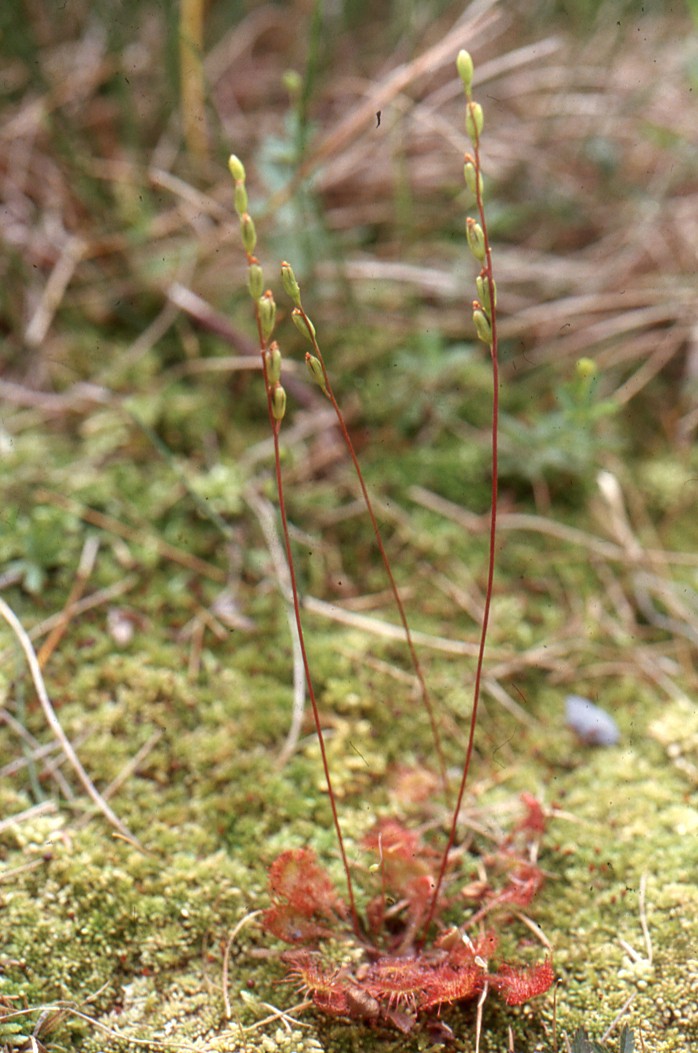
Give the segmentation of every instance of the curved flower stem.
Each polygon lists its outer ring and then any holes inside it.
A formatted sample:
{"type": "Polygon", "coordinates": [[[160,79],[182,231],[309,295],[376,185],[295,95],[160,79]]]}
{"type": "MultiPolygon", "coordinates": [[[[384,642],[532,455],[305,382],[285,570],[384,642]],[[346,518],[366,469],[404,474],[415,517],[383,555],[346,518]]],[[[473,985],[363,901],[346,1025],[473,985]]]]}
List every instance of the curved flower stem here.
{"type": "Polygon", "coordinates": [[[352,441],[339,405],[334,395],[325,362],[317,341],[313,326],[300,303],[298,309],[306,325],[315,355],[320,363],[324,380],[324,390],[335,411],[343,438],[354,467],[367,511],[369,515],[378,547],[405,634],[408,648],[430,723],[433,738],[437,754],[444,793],[448,798],[448,783],[446,767],[438,724],[431,698],[413,641],[404,607],[381,536],[377,520],[352,441]]]}
{"type": "Polygon", "coordinates": [[[270,343],[276,320],[276,306],[271,290],[264,291],[264,278],[262,269],[254,254],[257,236],[254,222],[248,211],[245,167],[237,156],[231,155],[227,164],[234,182],[234,205],[239,218],[241,235],[248,265],[248,288],[253,301],[257,327],[269,418],[273,440],[276,481],[286,556],[289,572],[295,621],[304,672],[311,704],[334,825],[346,878],[352,925],[357,938],[361,938],[361,928],[358,917],[348,859],[341,829],[318,706],[310,671],[301,619],[299,598],[289,532],[282,477],[279,443],[279,434],[286,406],[286,393],[280,382],[281,374],[281,352],[276,342],[270,343]]]}
{"type": "MultiPolygon", "coordinates": [[[[498,495],[498,431],[499,409],[499,374],[496,305],[496,291],[493,275],[491,251],[483,202],[480,157],[480,132],[473,120],[473,135],[476,199],[484,245],[482,277],[486,280],[491,308],[488,317],[491,328],[490,346],[493,383],[491,440],[492,483],[487,584],[481,628],[467,749],[447,843],[442,859],[430,906],[421,936],[421,943],[425,941],[428,929],[434,916],[448,863],[449,854],[455,841],[458,819],[468,778],[472,756],[481,688],[482,672],[491,605],[494,573],[498,495]]],[[[466,84],[466,91],[470,100],[470,90],[466,84]]]]}
{"type": "MultiPolygon", "coordinates": [[[[255,304],[255,314],[258,330],[264,382],[273,441],[276,483],[285,549],[289,571],[293,606],[302,660],[321,756],[326,785],[343,866],[345,873],[353,931],[357,937],[361,938],[361,927],[359,922],[348,859],[341,828],[318,705],[310,670],[305,643],[294,563],[292,554],[281,468],[279,437],[282,422],[273,409],[274,384],[270,381],[267,354],[267,342],[263,330],[263,325],[257,300],[255,304]]],[[[252,256],[247,252],[248,264],[252,262],[252,256]]]]}

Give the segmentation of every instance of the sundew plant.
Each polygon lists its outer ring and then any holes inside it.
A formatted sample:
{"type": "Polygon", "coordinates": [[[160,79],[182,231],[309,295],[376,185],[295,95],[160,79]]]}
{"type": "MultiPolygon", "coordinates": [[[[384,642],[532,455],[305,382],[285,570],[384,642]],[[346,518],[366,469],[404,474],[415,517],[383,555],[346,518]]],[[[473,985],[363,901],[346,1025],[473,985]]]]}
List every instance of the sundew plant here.
{"type": "Polygon", "coordinates": [[[469,1053],[680,1053],[697,1048],[698,634],[698,388],[696,384],[696,34],[685,4],[408,0],[399,4],[106,0],[66,3],[0,3],[0,488],[0,1052],[318,1053],[425,1051],[442,1042],[469,1053]],[[321,751],[300,652],[299,613],[325,758],[321,751]],[[586,7],[584,36],[568,17],[586,7]]]}
{"type": "Polygon", "coordinates": [[[465,91],[465,125],[474,150],[464,158],[464,179],[476,202],[477,219],[466,218],[467,245],[481,267],[471,313],[477,333],[489,350],[492,364],[491,501],[487,579],[466,752],[454,797],[444,761],[438,717],[432,704],[354,448],[335,395],[313,323],[306,312],[292,267],[284,261],[280,279],[293,304],[293,322],[312,346],[306,355],[306,367],[333,407],[359,482],[397,605],[432,730],[442,793],[453,811],[444,846],[388,816],[377,821],[364,835],[361,848],[374,861],[357,876],[350,861],[339,812],[320,712],[307,653],[284,494],[279,438],[286,409],[286,393],[282,383],[282,353],[274,335],[277,309],[272,291],[265,288],[263,269],[255,256],[256,230],[248,209],[245,168],[234,154],[228,163],[235,185],[235,203],[248,265],[248,286],[254,307],[274,451],[278,500],[299,643],[337,841],[346,880],[346,900],[338,894],[321,863],[309,848],[286,849],[273,863],[268,878],[272,905],[262,914],[263,929],[294,948],[281,954],[291,977],[319,1011],[327,1014],[395,1028],[407,1034],[423,1022],[432,1034],[447,1040],[451,1032],[442,1010],[459,1001],[477,1000],[480,1010],[489,989],[500,993],[509,1005],[522,1003],[548,990],[555,980],[551,958],[547,952],[532,964],[511,961],[498,955],[498,928],[506,925],[513,911],[529,908],[544,879],[536,858],[547,820],[542,805],[532,794],[523,795],[521,821],[481,858],[485,875],[472,895],[472,910],[465,920],[454,921],[453,888],[464,881],[461,812],[472,760],[494,579],[498,484],[499,375],[496,314],[497,296],[486,220],[480,158],[484,113],[472,96],[473,64],[468,51],[459,51],[456,68],[465,91]],[[345,961],[324,955],[318,947],[334,937],[354,948],[345,961]]]}

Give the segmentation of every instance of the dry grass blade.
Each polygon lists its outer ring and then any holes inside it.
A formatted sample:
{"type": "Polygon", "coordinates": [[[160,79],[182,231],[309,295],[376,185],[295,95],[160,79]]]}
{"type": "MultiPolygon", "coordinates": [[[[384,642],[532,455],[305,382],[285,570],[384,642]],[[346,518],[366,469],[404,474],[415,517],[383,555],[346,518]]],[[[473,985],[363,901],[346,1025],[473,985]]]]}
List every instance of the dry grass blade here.
{"type": "MultiPolygon", "coordinates": [[[[130,574],[120,581],[111,586],[96,592],[75,603],[70,617],[76,617],[83,613],[120,597],[135,587],[139,580],[137,575],[130,574]]],[[[30,640],[36,640],[59,625],[64,617],[64,610],[50,616],[33,627],[27,634],[30,640]]],[[[7,661],[10,651],[0,652],[0,663],[7,661]]]]}
{"type": "Polygon", "coordinates": [[[10,828],[15,825],[27,820],[32,820],[38,816],[57,813],[57,805],[52,801],[43,801],[36,805],[30,807],[19,813],[0,820],[0,833],[10,828]]]}
{"type": "Polygon", "coordinates": [[[25,340],[30,347],[37,348],[42,344],[78,265],[85,254],[86,248],[82,240],[74,235],[66,239],[65,245],[51,273],[40,301],[25,333],[25,340]]]}
{"type": "Polygon", "coordinates": [[[284,599],[292,644],[293,656],[293,705],[291,722],[287,736],[276,762],[277,768],[283,768],[295,751],[302,727],[306,692],[305,678],[299,636],[294,614],[290,575],[283,547],[277,533],[275,513],[272,504],[249,487],[244,498],[256,515],[270,554],[278,587],[284,599]]]}
{"type": "Polygon", "coordinates": [[[79,760],[56,715],[47,693],[38,661],[30,640],[19,620],[4,600],[0,596],[0,613],[14,633],[25,655],[43,712],[52,731],[60,743],[64,753],[89,797],[112,826],[127,840],[141,849],[139,842],[128,830],[97,790],[79,760]]]}
{"type": "Polygon", "coordinates": [[[609,1026],[602,1035],[600,1040],[601,1044],[605,1044],[608,1040],[618,1024],[630,1007],[633,1001],[635,1000],[637,992],[632,992],[625,1001],[609,1026]]]}
{"type": "Polygon", "coordinates": [[[54,627],[38,652],[37,657],[40,668],[43,668],[63,636],[76,609],[95,563],[99,545],[99,539],[95,536],[90,536],[86,539],[83,549],[77,571],[76,578],[59,621],[54,627]]]}
{"type": "Polygon", "coordinates": [[[70,498],[58,493],[41,489],[36,492],[36,502],[53,504],[73,513],[91,524],[123,538],[152,547],[163,557],[179,564],[198,574],[223,584],[226,580],[225,572],[211,564],[173,546],[154,535],[126,526],[114,518],[87,507],[70,498]]]}
{"type": "Polygon", "coordinates": [[[229,987],[229,967],[230,953],[233,945],[243,927],[256,917],[262,913],[261,909],[246,914],[234,927],[226,943],[223,959],[222,977],[221,980],[226,1019],[230,1019],[232,1016],[228,987],[229,987]]]}
{"type": "Polygon", "coordinates": [[[492,31],[502,16],[501,11],[494,11],[496,0],[481,0],[471,5],[453,29],[434,45],[411,62],[401,65],[372,87],[370,92],[340,124],[321,141],[302,165],[289,186],[273,195],[267,203],[265,211],[273,214],[290,198],[300,184],[332,156],[347,149],[362,132],[375,124],[375,114],[384,108],[406,88],[420,78],[450,64],[456,51],[467,43],[470,47],[477,46],[478,37],[492,31]]]}
{"type": "MultiPolygon", "coordinates": [[[[303,606],[306,610],[338,623],[362,630],[370,634],[402,642],[407,641],[403,627],[351,611],[311,596],[306,596],[303,600],[303,606]]],[[[434,636],[420,631],[412,631],[411,635],[415,643],[427,648],[455,655],[477,656],[478,648],[476,644],[434,636]]],[[[495,648],[490,652],[494,655],[503,653],[495,648]]]]}
{"type": "Polygon", "coordinates": [[[200,1045],[195,1046],[185,1042],[172,1041],[162,1042],[155,1038],[142,1039],[128,1035],[118,1029],[105,1025],[101,1021],[82,1012],[69,1003],[58,1002],[53,1004],[45,1004],[34,1006],[29,1006],[24,1010],[3,1014],[3,1020],[8,1021],[17,1020],[30,1014],[37,1013],[43,1014],[54,1013],[62,1015],[69,1014],[92,1025],[104,1034],[119,1041],[126,1042],[130,1045],[165,1051],[173,1049],[180,1050],[184,1053],[200,1053],[200,1045]]]}
{"type": "Polygon", "coordinates": [[[105,405],[110,403],[113,397],[110,391],[95,384],[87,383],[77,383],[62,394],[34,390],[18,383],[0,378],[0,397],[12,404],[36,408],[46,415],[62,415],[70,411],[83,410],[93,404],[105,405]]]}
{"type": "Polygon", "coordinates": [[[104,800],[110,799],[128,780],[137,770],[143,761],[163,736],[162,730],[157,729],[141,747],[124,768],[119,773],[111,783],[106,787],[102,796],[104,800]]]}
{"type": "MultiPolygon", "coordinates": [[[[623,546],[609,542],[579,529],[538,515],[518,513],[502,513],[497,524],[503,530],[528,530],[549,535],[563,541],[583,547],[609,561],[636,562],[638,555],[637,551],[630,552],[623,546]]],[[[459,523],[472,533],[479,533],[486,529],[486,524],[482,517],[476,515],[456,504],[420,487],[411,487],[408,494],[415,502],[459,523]]],[[[651,563],[658,559],[670,564],[698,566],[698,555],[688,552],[675,552],[656,549],[642,549],[644,555],[651,563]]]]}
{"type": "MultiPolygon", "coordinates": [[[[53,741],[42,746],[35,737],[25,729],[23,725],[5,709],[0,709],[0,720],[8,725],[30,749],[31,753],[8,763],[0,769],[0,778],[4,778],[18,771],[39,760],[60,752],[60,743],[53,741]]],[[[54,779],[60,791],[67,801],[73,801],[75,797],[73,790],[55,763],[47,762],[44,766],[45,773],[54,779]]]]}

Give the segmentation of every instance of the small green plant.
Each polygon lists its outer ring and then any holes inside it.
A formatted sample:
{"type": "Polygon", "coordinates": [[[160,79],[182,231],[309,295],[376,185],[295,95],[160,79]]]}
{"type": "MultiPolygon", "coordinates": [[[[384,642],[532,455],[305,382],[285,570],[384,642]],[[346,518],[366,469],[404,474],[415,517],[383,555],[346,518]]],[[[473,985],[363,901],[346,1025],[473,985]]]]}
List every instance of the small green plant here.
{"type": "Polygon", "coordinates": [[[502,475],[522,478],[531,484],[537,497],[542,494],[545,504],[549,504],[548,488],[558,480],[584,482],[596,465],[599,451],[609,445],[599,431],[599,423],[604,419],[615,414],[620,407],[613,399],[598,398],[598,367],[592,359],[582,358],[576,364],[575,375],[571,381],[561,386],[556,393],[557,408],[541,414],[528,423],[509,415],[502,414],[502,475]],[[521,457],[521,449],[526,449],[526,457],[521,457]]]}
{"type": "MultiPolygon", "coordinates": [[[[513,909],[529,906],[544,879],[536,856],[546,821],[541,805],[530,795],[523,795],[524,814],[517,826],[487,855],[492,872],[474,893],[475,909],[465,925],[447,925],[441,918],[449,905],[447,883],[457,873],[454,845],[472,758],[494,577],[498,481],[499,375],[495,284],[485,214],[480,149],[484,112],[472,96],[473,64],[469,53],[460,51],[456,66],[466,94],[465,126],[474,148],[464,161],[464,179],[476,202],[477,218],[466,219],[467,245],[482,268],[476,279],[477,295],[471,306],[476,333],[489,349],[492,364],[491,501],[487,579],[467,747],[445,847],[437,848],[395,819],[382,818],[365,835],[361,845],[376,860],[363,875],[362,898],[367,903],[361,915],[338,809],[318,705],[306,651],[284,496],[279,437],[287,401],[282,381],[282,354],[275,339],[276,303],[255,253],[257,234],[248,209],[245,168],[239,158],[231,156],[229,166],[234,182],[234,200],[248,265],[248,286],[254,307],[273,444],[278,500],[300,647],[338,845],[345,873],[348,904],[339,896],[311,849],[287,849],[273,862],[269,876],[270,907],[262,917],[266,931],[298,949],[282,955],[291,974],[319,1010],[331,1015],[392,1026],[407,1034],[419,1016],[466,999],[479,999],[480,1009],[489,988],[501,992],[508,1005],[519,1004],[549,989],[554,978],[550,957],[526,968],[498,957],[498,935],[483,924],[497,915],[504,923],[513,909]],[[338,967],[308,947],[332,935],[350,939],[365,953],[365,962],[338,967]],[[466,929],[480,924],[479,934],[471,937],[466,929]]],[[[311,376],[333,407],[356,473],[393,592],[431,726],[445,799],[451,798],[439,728],[359,464],[319,346],[315,327],[304,308],[298,283],[289,263],[281,265],[281,283],[293,304],[292,321],[311,346],[305,361],[311,376]]],[[[445,1039],[451,1029],[431,1016],[429,1025],[445,1039]]]]}
{"type": "MultiPolygon", "coordinates": [[[[570,1053],[610,1053],[610,1047],[590,1039],[583,1028],[578,1028],[570,1042],[565,1038],[567,1048],[570,1053]]],[[[619,1043],[617,1047],[618,1053],[635,1053],[634,1032],[625,1024],[620,1033],[619,1043]]]]}
{"type": "Polygon", "coordinates": [[[26,511],[10,507],[0,525],[0,559],[3,564],[3,580],[8,581],[18,581],[27,592],[36,595],[41,593],[51,572],[67,562],[68,545],[66,540],[75,530],[75,523],[61,511],[43,507],[26,511]]]}

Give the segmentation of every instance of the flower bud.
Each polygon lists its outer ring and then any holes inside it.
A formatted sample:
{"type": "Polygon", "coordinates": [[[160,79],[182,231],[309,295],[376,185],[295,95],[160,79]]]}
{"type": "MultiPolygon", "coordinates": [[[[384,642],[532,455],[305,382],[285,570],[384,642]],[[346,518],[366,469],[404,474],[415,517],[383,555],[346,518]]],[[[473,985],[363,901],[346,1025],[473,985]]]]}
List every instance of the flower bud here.
{"type": "Polygon", "coordinates": [[[257,237],[254,223],[251,217],[248,213],[244,213],[240,218],[241,231],[244,248],[248,254],[252,254],[256,244],[257,237]]]}
{"type": "Polygon", "coordinates": [[[586,357],[579,359],[576,363],[576,382],[573,386],[576,401],[580,405],[588,404],[591,402],[596,385],[598,374],[598,366],[594,360],[586,357]]]}
{"type": "Polygon", "coordinates": [[[457,71],[466,91],[470,90],[472,83],[474,70],[472,58],[467,50],[461,49],[458,54],[457,59],[457,71]]]}
{"type": "Polygon", "coordinates": [[[247,212],[248,202],[248,197],[244,182],[239,182],[235,183],[234,194],[234,204],[235,210],[239,217],[241,217],[247,212]]]}
{"type": "Polygon", "coordinates": [[[464,167],[464,176],[466,184],[477,199],[479,189],[480,200],[482,201],[483,195],[483,182],[481,173],[477,173],[474,163],[467,155],[464,167]]]}
{"type": "Polygon", "coordinates": [[[270,385],[276,385],[279,383],[281,374],[281,364],[282,356],[278,344],[275,340],[265,354],[265,359],[267,380],[270,385]]]}
{"type": "Polygon", "coordinates": [[[263,295],[264,289],[264,280],[263,271],[257,260],[254,257],[248,268],[248,289],[253,299],[257,300],[263,295]]]}
{"type": "Polygon", "coordinates": [[[294,323],[301,334],[307,339],[312,341],[315,337],[315,329],[313,324],[309,318],[304,315],[301,309],[295,308],[292,313],[292,318],[294,323]]]}
{"type": "Polygon", "coordinates": [[[281,421],[285,415],[286,405],[286,393],[284,388],[278,383],[274,388],[271,396],[272,412],[276,421],[281,421]]]}
{"type": "MultiPolygon", "coordinates": [[[[491,320],[492,317],[492,306],[490,294],[490,285],[486,275],[479,275],[476,279],[476,283],[479,299],[485,313],[491,320]]],[[[495,309],[497,300],[496,295],[496,284],[493,279],[492,285],[494,296],[494,303],[495,309]]]]}
{"type": "Polygon", "coordinates": [[[275,325],[276,311],[276,305],[271,290],[267,290],[267,292],[259,299],[257,304],[261,331],[263,340],[266,342],[272,334],[275,325]]]}
{"type": "Polygon", "coordinates": [[[594,378],[598,372],[598,367],[595,361],[589,358],[580,358],[576,364],[576,371],[578,376],[582,379],[594,378]]]}
{"type": "Polygon", "coordinates": [[[237,182],[244,182],[246,177],[245,169],[243,164],[236,155],[231,154],[228,163],[229,170],[234,181],[237,182]]]}
{"type": "Polygon", "coordinates": [[[485,244],[483,231],[481,226],[469,216],[466,221],[466,234],[469,247],[474,256],[481,261],[485,259],[485,244]]]}
{"type": "Polygon", "coordinates": [[[299,96],[303,86],[303,80],[300,74],[294,69],[289,69],[284,72],[282,79],[285,88],[289,94],[293,101],[299,96]]]}
{"type": "Polygon", "coordinates": [[[493,337],[491,325],[489,320],[482,310],[480,305],[476,303],[473,313],[473,319],[478,336],[481,340],[492,347],[493,337]]]}
{"type": "Polygon", "coordinates": [[[315,356],[307,352],[305,357],[306,365],[313,380],[315,381],[325,394],[328,394],[324,374],[320,360],[315,356]]]}
{"type": "Polygon", "coordinates": [[[482,133],[484,118],[482,108],[479,103],[470,101],[466,109],[466,116],[465,120],[467,133],[472,140],[476,141],[482,133]]]}
{"type": "Polygon", "coordinates": [[[293,271],[290,265],[284,260],[281,265],[281,278],[283,287],[287,294],[293,301],[298,308],[301,302],[300,294],[300,290],[293,271]]]}

